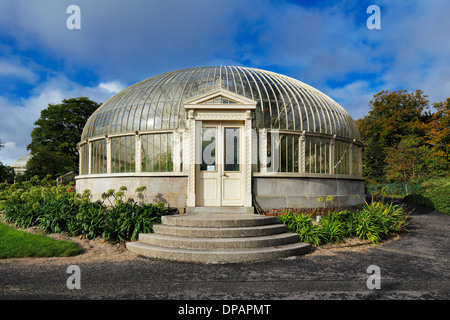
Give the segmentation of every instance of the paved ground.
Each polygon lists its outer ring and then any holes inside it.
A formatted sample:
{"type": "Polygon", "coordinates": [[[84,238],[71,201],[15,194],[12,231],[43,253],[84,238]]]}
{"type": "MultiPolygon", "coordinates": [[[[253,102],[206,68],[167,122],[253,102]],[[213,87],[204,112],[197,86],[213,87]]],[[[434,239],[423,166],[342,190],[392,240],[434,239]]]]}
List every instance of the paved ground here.
{"type": "Polygon", "coordinates": [[[68,289],[66,282],[70,275],[67,271],[68,264],[52,263],[51,259],[41,264],[26,264],[4,261],[0,263],[0,299],[121,299],[218,300],[222,301],[235,300],[260,300],[264,301],[282,299],[296,300],[305,299],[355,299],[448,300],[450,296],[450,269],[449,265],[450,247],[450,217],[416,205],[412,215],[413,231],[397,240],[371,248],[363,252],[345,252],[329,255],[307,255],[278,261],[268,262],[232,264],[196,264],[160,261],[143,258],[116,262],[106,261],[84,262],[78,264],[81,272],[81,289],[68,289]],[[367,280],[372,274],[367,273],[367,268],[372,265],[379,266],[381,275],[380,289],[368,289],[367,280]]]}

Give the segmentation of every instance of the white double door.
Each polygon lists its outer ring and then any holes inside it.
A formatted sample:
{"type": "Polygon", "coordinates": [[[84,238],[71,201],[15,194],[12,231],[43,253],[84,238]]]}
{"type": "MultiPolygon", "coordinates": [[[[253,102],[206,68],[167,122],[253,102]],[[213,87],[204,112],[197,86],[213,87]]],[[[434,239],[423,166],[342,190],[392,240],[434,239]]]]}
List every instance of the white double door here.
{"type": "Polygon", "coordinates": [[[244,128],[243,123],[235,122],[202,122],[201,129],[197,131],[198,153],[196,168],[196,204],[199,206],[243,206],[244,201],[243,188],[244,168],[243,135],[244,128]]]}

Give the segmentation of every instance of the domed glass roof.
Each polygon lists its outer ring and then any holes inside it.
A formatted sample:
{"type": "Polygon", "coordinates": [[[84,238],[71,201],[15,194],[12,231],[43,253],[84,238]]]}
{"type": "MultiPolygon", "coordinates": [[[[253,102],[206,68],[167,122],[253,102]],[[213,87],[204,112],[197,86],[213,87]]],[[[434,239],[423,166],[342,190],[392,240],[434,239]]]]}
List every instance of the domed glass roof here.
{"type": "Polygon", "coordinates": [[[135,84],[125,89],[108,100],[89,118],[82,135],[82,140],[97,136],[128,132],[157,129],[176,129],[185,127],[186,113],[184,107],[184,101],[214,89],[219,86],[223,88],[256,101],[257,105],[255,112],[255,128],[280,129],[311,132],[333,135],[360,140],[359,132],[355,122],[347,112],[333,100],[321,92],[298,80],[279,74],[258,69],[234,66],[212,66],[187,69],[170,72],[155,76],[135,84]]]}

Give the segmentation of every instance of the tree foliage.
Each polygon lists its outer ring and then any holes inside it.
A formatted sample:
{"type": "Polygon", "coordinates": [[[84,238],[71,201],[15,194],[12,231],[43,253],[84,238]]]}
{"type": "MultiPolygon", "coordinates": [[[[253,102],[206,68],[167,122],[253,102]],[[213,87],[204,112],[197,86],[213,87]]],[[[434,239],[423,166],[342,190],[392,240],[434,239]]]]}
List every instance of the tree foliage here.
{"type": "Polygon", "coordinates": [[[101,105],[85,97],[64,99],[61,104],[49,104],[47,108],[41,111],[40,117],[35,123],[35,127],[31,134],[32,141],[28,146],[32,156],[27,165],[27,169],[31,175],[36,175],[43,177],[50,173],[53,178],[71,171],[78,171],[79,156],[77,148],[77,144],[80,140],[83,129],[89,117],[101,105]]]}
{"type": "Polygon", "coordinates": [[[436,111],[433,115],[430,111],[429,101],[420,89],[408,94],[407,90],[389,91],[383,90],[374,96],[369,104],[370,108],[369,114],[357,122],[365,148],[363,154],[363,175],[367,178],[378,182],[391,181],[400,181],[405,182],[414,179],[429,176],[440,176],[449,174],[449,167],[448,162],[449,158],[450,126],[450,98],[445,102],[436,103],[432,105],[436,111]]]}
{"type": "Polygon", "coordinates": [[[431,166],[434,172],[439,172],[440,176],[448,174],[450,164],[450,98],[447,98],[445,102],[436,103],[432,105],[436,110],[432,117],[426,137],[431,149],[434,156],[431,160],[431,166]]]}
{"type": "MultiPolygon", "coordinates": [[[[5,166],[1,161],[0,163],[0,183],[6,182],[11,183],[15,182],[14,181],[14,169],[9,166],[5,166]]],[[[1,140],[0,141],[0,151],[4,146],[1,140]]]]}

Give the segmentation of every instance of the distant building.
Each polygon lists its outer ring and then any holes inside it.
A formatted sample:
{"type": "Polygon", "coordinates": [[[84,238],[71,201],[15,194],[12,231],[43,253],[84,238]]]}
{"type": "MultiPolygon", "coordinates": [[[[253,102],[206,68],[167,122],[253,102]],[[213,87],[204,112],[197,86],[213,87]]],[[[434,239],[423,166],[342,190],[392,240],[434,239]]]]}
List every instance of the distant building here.
{"type": "Polygon", "coordinates": [[[26,171],[26,165],[31,156],[29,153],[18,158],[14,164],[11,167],[14,169],[15,175],[23,175],[26,171]]]}

